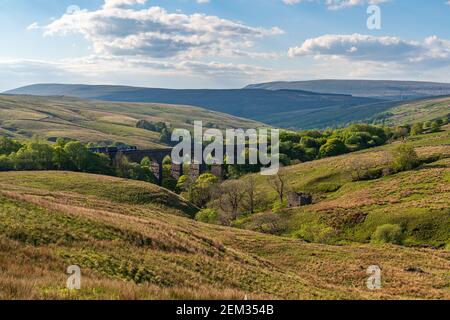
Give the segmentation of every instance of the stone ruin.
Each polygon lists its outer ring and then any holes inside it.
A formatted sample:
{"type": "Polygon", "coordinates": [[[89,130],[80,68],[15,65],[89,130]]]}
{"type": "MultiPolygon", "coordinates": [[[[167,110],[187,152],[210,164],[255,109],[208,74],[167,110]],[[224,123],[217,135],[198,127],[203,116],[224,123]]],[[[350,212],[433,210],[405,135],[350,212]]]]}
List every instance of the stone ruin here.
{"type": "Polygon", "coordinates": [[[290,208],[300,207],[310,205],[313,203],[313,198],[311,194],[303,193],[292,192],[287,195],[287,207],[290,208]]]}

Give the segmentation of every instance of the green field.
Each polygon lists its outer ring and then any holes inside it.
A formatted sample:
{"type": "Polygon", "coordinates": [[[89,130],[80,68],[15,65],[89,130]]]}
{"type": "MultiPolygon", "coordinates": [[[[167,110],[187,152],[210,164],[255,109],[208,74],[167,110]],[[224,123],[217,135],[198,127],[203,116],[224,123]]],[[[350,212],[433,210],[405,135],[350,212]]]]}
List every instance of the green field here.
{"type": "Polygon", "coordinates": [[[253,128],[263,126],[259,123],[199,108],[184,106],[137,103],[120,103],[91,101],[65,97],[51,97],[15,96],[0,95],[0,134],[19,139],[28,139],[37,138],[54,140],[59,137],[71,138],[85,142],[120,142],[145,148],[161,146],[159,133],[136,128],[136,123],[140,120],[146,120],[152,122],[164,122],[169,123],[175,128],[191,128],[194,120],[202,120],[205,127],[211,126],[223,129],[228,128],[253,128]]]}

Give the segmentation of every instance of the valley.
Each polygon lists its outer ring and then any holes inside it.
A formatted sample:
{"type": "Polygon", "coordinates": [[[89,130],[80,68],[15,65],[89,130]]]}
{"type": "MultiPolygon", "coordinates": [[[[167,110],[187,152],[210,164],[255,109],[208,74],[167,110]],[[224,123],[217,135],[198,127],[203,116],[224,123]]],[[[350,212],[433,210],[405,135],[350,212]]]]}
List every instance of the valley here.
{"type": "MultiPolygon", "coordinates": [[[[182,128],[191,129],[194,120],[202,119],[207,127],[221,129],[270,127],[264,123],[194,107],[153,103],[88,100],[64,96],[0,95],[0,263],[2,275],[0,279],[0,299],[132,299],[169,300],[200,299],[339,299],[450,299],[450,191],[448,187],[450,164],[450,128],[448,124],[448,97],[429,98],[405,103],[381,112],[374,125],[356,124],[333,130],[282,131],[280,148],[284,167],[280,169],[279,178],[283,183],[282,200],[272,178],[254,174],[255,168],[236,165],[226,166],[224,182],[207,172],[192,180],[186,174],[177,180],[170,178],[170,162],[164,162],[164,188],[154,184],[149,158],[135,164],[125,159],[114,166],[103,156],[89,151],[86,145],[112,145],[117,143],[145,148],[167,148],[160,129],[182,128]],[[79,265],[82,272],[82,288],[76,291],[66,289],[67,274],[63,271],[70,265],[79,265]],[[367,288],[367,268],[376,265],[382,269],[382,289],[373,291],[367,288]],[[414,166],[393,171],[399,147],[414,158],[414,166]],[[311,194],[312,204],[288,206],[285,199],[292,194],[311,194]]],[[[336,118],[332,107],[322,108],[320,119],[336,118]]],[[[338,119],[346,118],[346,112],[356,113],[360,106],[355,106],[337,114],[338,119]]],[[[312,127],[319,128],[320,124],[303,114],[312,127]]]]}

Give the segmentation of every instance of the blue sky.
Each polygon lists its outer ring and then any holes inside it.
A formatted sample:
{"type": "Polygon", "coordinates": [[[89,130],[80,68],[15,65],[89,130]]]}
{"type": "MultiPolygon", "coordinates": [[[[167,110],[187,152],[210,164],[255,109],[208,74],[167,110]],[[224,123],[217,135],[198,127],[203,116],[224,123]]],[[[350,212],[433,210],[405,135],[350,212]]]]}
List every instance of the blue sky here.
{"type": "Polygon", "coordinates": [[[329,78],[400,79],[450,82],[450,2],[446,0],[205,0],[175,0],[171,1],[141,0],[0,0],[0,25],[3,45],[0,51],[0,91],[37,82],[47,82],[136,85],[154,87],[189,88],[234,88],[257,82],[281,80],[299,80],[329,78]],[[367,7],[375,4],[381,11],[381,30],[370,30],[367,26],[367,7]]]}

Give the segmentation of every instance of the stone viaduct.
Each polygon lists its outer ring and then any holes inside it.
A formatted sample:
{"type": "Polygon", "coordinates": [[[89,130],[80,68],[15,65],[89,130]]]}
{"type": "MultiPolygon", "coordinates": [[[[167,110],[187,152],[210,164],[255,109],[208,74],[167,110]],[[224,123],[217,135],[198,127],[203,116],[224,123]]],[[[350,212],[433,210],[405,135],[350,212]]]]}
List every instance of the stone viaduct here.
{"type": "MultiPolygon", "coordinates": [[[[144,158],[148,157],[152,162],[151,169],[157,180],[159,185],[162,185],[163,181],[163,162],[166,157],[170,157],[172,152],[172,148],[166,148],[162,149],[132,150],[124,150],[122,151],[118,150],[103,152],[109,156],[114,163],[116,163],[120,157],[125,156],[130,161],[140,163],[144,158]]],[[[204,164],[197,164],[193,162],[190,165],[189,173],[193,178],[197,178],[206,171],[207,166],[204,164]]],[[[171,177],[178,180],[184,173],[184,165],[172,163],[171,177]]],[[[220,179],[222,179],[224,174],[224,165],[211,165],[211,173],[218,177],[220,179]]],[[[192,155],[191,159],[195,158],[192,155]]]]}

